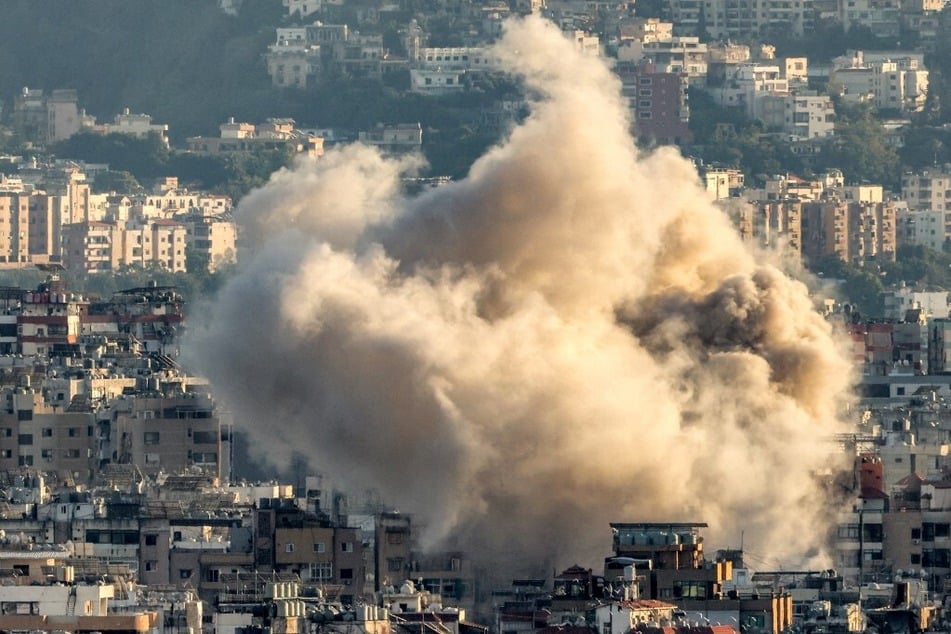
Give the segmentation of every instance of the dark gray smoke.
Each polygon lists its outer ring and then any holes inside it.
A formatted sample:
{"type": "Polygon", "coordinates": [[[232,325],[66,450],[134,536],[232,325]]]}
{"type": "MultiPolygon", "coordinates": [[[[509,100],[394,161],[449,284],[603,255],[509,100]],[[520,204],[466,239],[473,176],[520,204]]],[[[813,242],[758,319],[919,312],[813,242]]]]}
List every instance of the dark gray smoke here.
{"type": "Polygon", "coordinates": [[[825,438],[840,428],[837,411],[848,395],[850,370],[826,322],[813,311],[805,286],[782,273],[768,254],[753,254],[741,242],[725,215],[707,201],[692,166],[669,148],[642,157],[634,147],[618,82],[602,61],[581,55],[554,27],[537,18],[510,22],[496,52],[504,68],[521,76],[537,99],[527,120],[476,162],[467,178],[410,199],[399,196],[399,178],[418,164],[384,158],[372,149],[353,145],[278,175],[239,205],[251,248],[237,277],[222,291],[194,348],[197,362],[228,401],[262,453],[279,462],[299,450],[318,468],[360,491],[370,486],[425,525],[427,545],[460,544],[488,564],[594,565],[611,550],[611,521],[707,521],[709,542],[735,547],[743,530],[747,547],[792,562],[822,541],[822,495],[813,475],[834,465],[825,438]]]}

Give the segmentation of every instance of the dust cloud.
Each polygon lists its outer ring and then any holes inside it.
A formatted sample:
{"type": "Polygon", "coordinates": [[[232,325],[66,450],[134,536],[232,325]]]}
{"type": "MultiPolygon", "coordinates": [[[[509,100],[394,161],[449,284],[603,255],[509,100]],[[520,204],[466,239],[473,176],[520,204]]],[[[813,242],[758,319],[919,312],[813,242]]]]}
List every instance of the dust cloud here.
{"type": "Polygon", "coordinates": [[[841,427],[837,414],[849,392],[850,370],[828,324],[814,312],[804,285],[781,272],[776,259],[745,247],[727,218],[702,193],[693,165],[668,148],[642,155],[634,146],[619,82],[602,60],[582,55],[556,28],[538,18],[510,22],[494,52],[503,68],[523,78],[532,99],[530,115],[474,164],[467,178],[412,196],[400,194],[401,178],[419,168],[418,160],[385,158],[371,148],[353,145],[275,175],[269,184],[245,198],[237,209],[248,244],[240,271],[220,293],[193,341],[191,362],[214,382],[262,455],[279,464],[302,452],[314,468],[357,490],[372,488],[422,526],[425,546],[464,548],[483,565],[519,568],[598,564],[611,550],[610,521],[705,521],[707,543],[737,547],[743,531],[746,547],[786,563],[821,555],[823,495],[814,475],[835,466],[827,438],[841,427]]]}

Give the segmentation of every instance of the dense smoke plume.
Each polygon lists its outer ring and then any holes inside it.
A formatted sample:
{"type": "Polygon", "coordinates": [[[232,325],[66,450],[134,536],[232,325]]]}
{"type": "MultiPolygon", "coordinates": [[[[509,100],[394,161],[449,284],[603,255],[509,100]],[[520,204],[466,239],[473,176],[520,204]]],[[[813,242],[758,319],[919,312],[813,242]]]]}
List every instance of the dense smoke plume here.
{"type": "Polygon", "coordinates": [[[634,146],[618,81],[601,60],[583,56],[553,26],[535,18],[510,22],[496,52],[504,68],[521,76],[534,98],[530,116],[474,164],[467,178],[409,198],[400,195],[399,179],[419,166],[413,159],[393,160],[356,144],[282,173],[243,200],[238,210],[251,245],[237,277],[222,291],[195,346],[196,359],[246,427],[262,454],[279,463],[302,451],[314,467],[358,491],[371,487],[425,528],[424,542],[432,546],[461,545],[485,564],[594,565],[611,552],[610,521],[706,521],[708,543],[737,547],[743,530],[747,547],[790,563],[822,542],[821,495],[812,474],[831,466],[826,438],[840,427],[835,415],[848,390],[849,370],[825,321],[814,312],[804,286],[743,245],[725,216],[707,201],[691,164],[669,149],[641,156],[634,146]]]}

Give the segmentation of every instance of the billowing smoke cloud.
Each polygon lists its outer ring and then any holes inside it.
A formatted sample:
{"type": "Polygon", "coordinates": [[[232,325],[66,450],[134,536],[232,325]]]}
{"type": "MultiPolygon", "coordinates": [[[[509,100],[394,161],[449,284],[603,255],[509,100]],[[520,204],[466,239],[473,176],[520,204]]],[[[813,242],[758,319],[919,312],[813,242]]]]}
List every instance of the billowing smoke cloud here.
{"type": "Polygon", "coordinates": [[[467,178],[410,198],[399,195],[400,177],[418,166],[354,145],[282,173],[243,201],[238,210],[253,246],[236,278],[222,291],[194,348],[200,364],[249,430],[257,447],[278,463],[301,451],[317,469],[360,491],[370,487],[425,526],[426,544],[463,546],[484,564],[596,565],[611,550],[610,521],[707,521],[707,542],[736,547],[744,530],[746,546],[785,562],[821,543],[821,493],[812,475],[831,466],[826,438],[839,429],[836,413],[848,391],[850,373],[828,326],[812,309],[805,287],[744,246],[724,215],[706,200],[692,166],[671,149],[640,156],[634,146],[618,82],[603,62],[577,53],[555,28],[538,19],[510,22],[496,51],[505,69],[522,76],[534,99],[530,116],[474,164],[467,178]]]}

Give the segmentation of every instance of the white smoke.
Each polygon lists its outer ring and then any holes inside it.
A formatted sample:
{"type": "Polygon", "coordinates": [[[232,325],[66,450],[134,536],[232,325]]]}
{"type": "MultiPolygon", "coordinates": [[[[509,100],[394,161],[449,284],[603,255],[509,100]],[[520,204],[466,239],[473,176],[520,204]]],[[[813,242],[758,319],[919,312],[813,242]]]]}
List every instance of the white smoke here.
{"type": "Polygon", "coordinates": [[[489,564],[594,564],[611,551],[610,521],[707,521],[709,541],[736,546],[742,530],[747,544],[788,557],[814,550],[822,541],[822,494],[813,473],[833,466],[823,439],[841,428],[836,413],[848,394],[850,370],[827,324],[813,311],[804,286],[743,245],[725,215],[707,201],[691,164],[667,148],[641,157],[633,143],[618,81],[602,61],[582,55],[549,23],[533,18],[509,22],[496,52],[507,70],[521,76],[535,98],[529,117],[475,163],[467,178],[410,198],[399,196],[400,176],[418,164],[385,158],[369,148],[351,146],[279,174],[238,208],[252,246],[238,275],[223,289],[194,345],[195,360],[224,394],[262,453],[279,462],[300,451],[319,469],[359,490],[370,487],[426,526],[426,543],[460,545],[489,564]]]}

